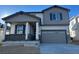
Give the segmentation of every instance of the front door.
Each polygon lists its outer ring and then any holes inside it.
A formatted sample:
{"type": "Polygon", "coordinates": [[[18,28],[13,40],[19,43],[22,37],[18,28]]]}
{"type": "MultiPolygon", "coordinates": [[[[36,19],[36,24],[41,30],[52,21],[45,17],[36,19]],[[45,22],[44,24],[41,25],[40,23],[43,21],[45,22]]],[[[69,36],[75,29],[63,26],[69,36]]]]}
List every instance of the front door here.
{"type": "Polygon", "coordinates": [[[36,32],[36,28],[35,24],[31,24],[30,29],[30,40],[36,40],[35,38],[36,34],[35,36],[36,32]]]}

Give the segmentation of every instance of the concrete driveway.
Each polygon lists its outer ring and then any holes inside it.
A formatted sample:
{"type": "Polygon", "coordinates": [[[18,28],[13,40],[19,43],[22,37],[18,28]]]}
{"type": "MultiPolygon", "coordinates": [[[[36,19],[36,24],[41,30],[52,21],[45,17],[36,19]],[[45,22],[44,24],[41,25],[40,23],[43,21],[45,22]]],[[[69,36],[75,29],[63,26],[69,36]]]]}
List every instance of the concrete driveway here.
{"type": "Polygon", "coordinates": [[[56,44],[44,43],[45,44],[41,44],[40,49],[40,53],[45,54],[78,54],[79,52],[79,45],[69,44],[56,44]]]}

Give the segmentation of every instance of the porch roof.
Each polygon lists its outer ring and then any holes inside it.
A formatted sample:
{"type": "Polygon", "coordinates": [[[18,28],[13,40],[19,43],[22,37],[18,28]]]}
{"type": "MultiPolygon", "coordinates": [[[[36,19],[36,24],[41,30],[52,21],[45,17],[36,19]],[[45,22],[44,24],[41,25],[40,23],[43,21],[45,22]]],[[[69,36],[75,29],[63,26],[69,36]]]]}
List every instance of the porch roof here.
{"type": "Polygon", "coordinates": [[[12,17],[17,15],[19,14],[23,15],[22,14],[30,16],[37,19],[41,19],[41,18],[34,15],[31,15],[26,12],[22,11],[18,11],[20,12],[17,12],[13,14],[6,17],[2,18],[2,20],[5,20],[12,17]]]}
{"type": "Polygon", "coordinates": [[[17,12],[9,16],[2,18],[2,20],[4,20],[6,22],[19,22],[32,21],[40,21],[41,18],[34,15],[31,15],[26,12],[22,11],[18,11],[20,12],[17,12]]]}

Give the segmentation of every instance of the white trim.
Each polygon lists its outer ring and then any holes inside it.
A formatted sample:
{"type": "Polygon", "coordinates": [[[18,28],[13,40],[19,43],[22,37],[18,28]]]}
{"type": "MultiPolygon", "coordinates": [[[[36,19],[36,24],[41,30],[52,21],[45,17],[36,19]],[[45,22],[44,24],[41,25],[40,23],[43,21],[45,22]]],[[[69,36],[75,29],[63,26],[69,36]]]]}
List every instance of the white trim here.
{"type": "Polygon", "coordinates": [[[39,24],[40,23],[36,22],[36,40],[39,40],[39,24]]]}
{"type": "Polygon", "coordinates": [[[41,26],[41,28],[40,26],[41,30],[68,30],[68,26],[41,26]]]}

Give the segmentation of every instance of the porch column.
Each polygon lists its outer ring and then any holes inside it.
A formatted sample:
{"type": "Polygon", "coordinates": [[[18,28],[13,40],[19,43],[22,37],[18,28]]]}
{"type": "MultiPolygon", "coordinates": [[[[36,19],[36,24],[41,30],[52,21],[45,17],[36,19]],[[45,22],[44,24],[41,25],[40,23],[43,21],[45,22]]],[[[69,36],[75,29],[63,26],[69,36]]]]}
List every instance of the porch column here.
{"type": "Polygon", "coordinates": [[[3,33],[4,37],[3,40],[5,40],[6,31],[7,27],[7,23],[6,22],[4,26],[3,33]]]}
{"type": "Polygon", "coordinates": [[[39,24],[40,23],[36,22],[36,40],[39,40],[39,24]]]}
{"type": "Polygon", "coordinates": [[[10,34],[15,34],[15,24],[11,24],[10,34]]]}
{"type": "Polygon", "coordinates": [[[27,21],[26,26],[25,32],[26,38],[26,40],[28,40],[29,28],[29,23],[27,21]]]}

